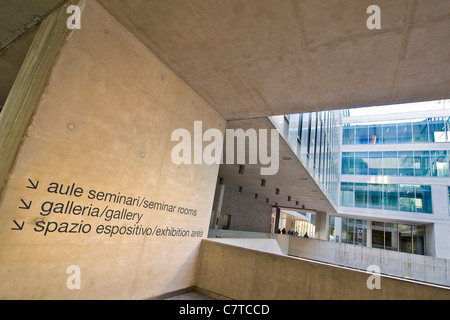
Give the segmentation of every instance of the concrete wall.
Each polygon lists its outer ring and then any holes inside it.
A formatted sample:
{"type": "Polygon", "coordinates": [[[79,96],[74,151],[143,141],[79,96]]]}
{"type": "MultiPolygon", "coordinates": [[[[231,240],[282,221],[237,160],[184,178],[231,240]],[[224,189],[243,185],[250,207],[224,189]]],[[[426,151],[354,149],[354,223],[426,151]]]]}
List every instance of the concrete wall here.
{"type": "Polygon", "coordinates": [[[225,121],[220,115],[96,2],[91,0],[81,2],[82,10],[81,29],[68,32],[37,105],[35,113],[26,131],[7,182],[0,196],[0,299],[137,299],[153,297],[193,285],[201,239],[207,235],[218,169],[218,165],[175,165],[171,160],[171,151],[176,142],[171,142],[171,133],[178,128],[187,128],[192,134],[194,120],[203,120],[203,130],[210,128],[225,129],[225,121]],[[173,210],[153,206],[150,201],[170,205],[173,210]],[[113,201],[120,194],[128,200],[113,201]],[[78,271],[67,268],[71,265],[79,266],[78,271]],[[177,208],[192,209],[181,212],[177,208]],[[81,287],[76,286],[79,278],[81,287]]]}
{"type": "Polygon", "coordinates": [[[450,290],[440,287],[427,285],[411,281],[397,279],[392,277],[380,276],[380,283],[381,289],[368,290],[367,281],[372,274],[341,267],[337,267],[305,260],[253,250],[216,242],[205,240],[202,243],[196,286],[201,289],[226,297],[234,299],[297,299],[301,300],[308,299],[450,299],[450,290]]]}
{"type": "MultiPolygon", "coordinates": [[[[223,228],[225,215],[229,215],[231,217],[230,230],[248,231],[255,232],[270,232],[272,211],[272,205],[258,199],[255,199],[254,195],[247,194],[230,187],[225,186],[225,188],[219,222],[219,228],[223,228]]],[[[220,184],[216,189],[216,195],[220,190],[220,184]]],[[[213,205],[217,211],[217,202],[213,205]]],[[[218,201],[219,196],[215,196],[215,201],[218,201]]],[[[212,228],[215,226],[209,226],[212,228]]]]}

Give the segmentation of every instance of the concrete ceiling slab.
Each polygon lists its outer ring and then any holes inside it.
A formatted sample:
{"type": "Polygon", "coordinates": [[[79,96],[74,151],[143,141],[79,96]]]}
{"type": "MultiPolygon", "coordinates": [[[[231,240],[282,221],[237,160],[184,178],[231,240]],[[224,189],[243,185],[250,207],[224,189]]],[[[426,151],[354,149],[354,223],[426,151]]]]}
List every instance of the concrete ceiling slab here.
{"type": "Polygon", "coordinates": [[[392,96],[396,102],[400,102],[411,99],[414,96],[419,96],[424,100],[435,100],[435,92],[447,92],[447,99],[450,95],[450,45],[442,45],[442,43],[450,44],[450,28],[449,21],[446,17],[445,19],[438,19],[433,22],[410,27],[408,33],[405,48],[401,53],[402,57],[400,61],[392,96]]]}
{"type": "MultiPolygon", "coordinates": [[[[282,105],[284,110],[294,113],[298,112],[299,100],[304,105],[320,105],[319,94],[314,82],[308,80],[314,78],[313,71],[304,55],[296,53],[287,53],[283,55],[234,64],[235,68],[245,81],[246,85],[250,88],[252,93],[260,98],[263,104],[257,109],[257,105],[253,105],[252,114],[258,116],[262,112],[273,115],[279,114],[278,106],[282,105]]],[[[237,113],[232,119],[239,119],[241,114],[237,113]]],[[[222,104],[223,109],[228,107],[222,104]]]]}
{"type": "Polygon", "coordinates": [[[331,46],[321,46],[309,51],[311,56],[317,77],[320,90],[321,104],[327,109],[333,109],[348,106],[355,107],[369,105],[388,104],[397,64],[397,57],[402,34],[396,31],[384,34],[375,34],[368,39],[363,38],[343,40],[331,46]]]}
{"type": "MultiPolygon", "coordinates": [[[[260,201],[268,201],[268,203],[282,207],[306,211],[336,212],[332,204],[298,159],[294,153],[284,140],[280,136],[279,141],[279,171],[274,175],[261,175],[260,172],[261,167],[266,167],[269,165],[255,164],[245,164],[243,174],[239,173],[239,164],[222,164],[219,169],[219,177],[223,177],[223,183],[226,187],[238,190],[242,186],[242,192],[250,197],[255,197],[255,193],[260,201]],[[266,181],[265,186],[260,185],[263,179],[266,181]],[[276,193],[276,189],[279,189],[279,194],[276,193]]],[[[268,118],[257,118],[241,120],[228,121],[227,125],[227,129],[242,129],[245,131],[252,128],[257,130],[262,129],[270,130],[275,128],[268,118]]],[[[268,146],[268,153],[271,154],[271,143],[268,146]]],[[[248,153],[245,158],[248,159],[248,153]]]]}
{"type": "Polygon", "coordinates": [[[410,0],[399,0],[395,1],[387,0],[378,1],[368,0],[349,1],[335,0],[318,1],[314,0],[293,0],[292,4],[298,18],[301,30],[307,47],[312,48],[319,46],[325,46],[330,47],[347,40],[354,40],[369,37],[375,34],[391,31],[402,27],[409,13],[410,0]],[[381,10],[381,30],[371,30],[366,27],[366,23],[369,16],[366,12],[369,5],[378,5],[381,10]]]}
{"type": "Polygon", "coordinates": [[[235,0],[231,1],[213,0],[184,1],[180,0],[99,0],[99,2],[227,119],[242,119],[280,114],[340,108],[347,108],[448,98],[450,81],[448,63],[450,44],[447,37],[450,26],[450,8],[448,0],[376,0],[328,0],[324,1],[306,0],[235,0]],[[377,4],[381,10],[381,30],[369,30],[366,26],[368,5],[377,4]],[[426,81],[419,81],[417,75],[426,81]]]}

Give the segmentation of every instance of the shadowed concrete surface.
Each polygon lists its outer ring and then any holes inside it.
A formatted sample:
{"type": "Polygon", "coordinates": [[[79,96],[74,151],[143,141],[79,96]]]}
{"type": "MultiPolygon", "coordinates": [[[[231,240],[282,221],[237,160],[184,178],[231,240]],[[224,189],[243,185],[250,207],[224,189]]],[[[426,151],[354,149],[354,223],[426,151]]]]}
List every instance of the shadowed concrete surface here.
{"type": "Polygon", "coordinates": [[[169,298],[165,299],[166,300],[215,300],[203,294],[193,291],[190,292],[186,293],[169,298]]]}
{"type": "Polygon", "coordinates": [[[341,1],[291,0],[186,1],[178,0],[161,1],[157,0],[100,0],[101,4],[156,54],[228,120],[329,109],[356,107],[447,98],[450,69],[443,67],[450,63],[450,2],[445,0],[436,1],[420,0],[362,0],[341,1]],[[370,15],[366,13],[368,6],[379,5],[381,12],[381,29],[369,30],[365,24],[370,15]]]}

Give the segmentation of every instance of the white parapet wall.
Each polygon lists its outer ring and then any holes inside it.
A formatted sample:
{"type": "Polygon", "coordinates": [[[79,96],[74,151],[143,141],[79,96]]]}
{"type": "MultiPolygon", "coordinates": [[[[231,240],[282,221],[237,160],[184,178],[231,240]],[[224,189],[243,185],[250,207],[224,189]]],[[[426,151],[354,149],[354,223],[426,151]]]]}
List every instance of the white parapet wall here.
{"type": "Polygon", "coordinates": [[[278,240],[286,242],[286,237],[289,237],[289,249],[288,254],[293,256],[311,259],[359,269],[365,270],[372,265],[380,266],[381,273],[389,275],[393,275],[446,286],[450,286],[450,260],[446,259],[379,249],[362,246],[325,241],[292,236],[281,235],[277,235],[278,240]]]}

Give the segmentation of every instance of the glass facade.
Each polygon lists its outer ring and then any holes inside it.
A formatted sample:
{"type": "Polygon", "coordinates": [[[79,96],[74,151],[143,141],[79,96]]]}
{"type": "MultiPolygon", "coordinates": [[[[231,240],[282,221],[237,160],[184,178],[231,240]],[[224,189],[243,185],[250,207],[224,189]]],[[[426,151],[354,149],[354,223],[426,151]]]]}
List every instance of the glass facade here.
{"type": "Polygon", "coordinates": [[[373,151],[367,152],[342,152],[341,173],[353,175],[377,175],[400,176],[418,176],[423,177],[427,176],[440,177],[449,177],[450,157],[450,151],[444,150],[432,151],[426,150],[424,151],[373,151]]]}
{"type": "Polygon", "coordinates": [[[371,208],[375,209],[425,213],[429,214],[433,213],[432,208],[431,186],[427,185],[393,184],[363,183],[341,182],[341,206],[348,207],[371,208]]]}
{"type": "Polygon", "coordinates": [[[339,167],[341,138],[340,132],[342,117],[342,112],[338,110],[330,111],[313,112],[300,114],[293,114],[282,116],[274,116],[269,118],[301,162],[333,204],[337,204],[339,196],[339,176],[340,172],[339,167]]]}
{"type": "Polygon", "coordinates": [[[415,226],[402,224],[372,221],[371,227],[372,231],[372,247],[383,249],[424,255],[424,226],[415,226]]]}
{"type": "Polygon", "coordinates": [[[381,249],[425,255],[424,242],[424,234],[425,230],[424,226],[420,226],[374,221],[370,222],[370,227],[367,222],[369,221],[342,217],[330,216],[329,241],[358,245],[367,246],[367,234],[371,231],[372,241],[372,247],[381,249]]]}
{"type": "Polygon", "coordinates": [[[435,118],[419,119],[406,122],[389,122],[377,124],[344,124],[342,140],[343,145],[354,144],[372,144],[413,143],[444,142],[450,141],[449,137],[450,127],[450,117],[437,117],[435,118]]]}
{"type": "Polygon", "coordinates": [[[330,227],[329,240],[334,242],[338,242],[357,245],[367,246],[367,221],[355,219],[330,216],[330,227]]]}

